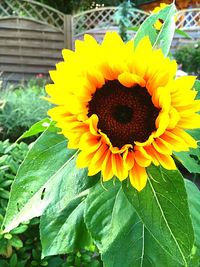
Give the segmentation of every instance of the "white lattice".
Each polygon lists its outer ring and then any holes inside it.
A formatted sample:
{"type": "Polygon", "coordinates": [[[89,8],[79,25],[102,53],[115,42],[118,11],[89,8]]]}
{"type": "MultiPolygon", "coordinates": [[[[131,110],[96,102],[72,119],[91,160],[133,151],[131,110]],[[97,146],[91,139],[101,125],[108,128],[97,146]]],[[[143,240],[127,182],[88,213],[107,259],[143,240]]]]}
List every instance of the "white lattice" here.
{"type": "MultiPolygon", "coordinates": [[[[107,30],[108,29],[113,27],[118,26],[114,17],[114,16],[118,9],[117,7],[104,7],[106,8],[102,8],[94,9],[81,13],[77,15],[73,16],[73,29],[74,35],[79,34],[92,29],[101,29],[103,28],[107,30]]],[[[130,20],[133,26],[140,26],[141,24],[145,19],[148,15],[149,14],[140,10],[134,9],[131,16],[130,20]]]]}
{"type": "Polygon", "coordinates": [[[35,1],[25,0],[3,0],[0,5],[0,17],[21,17],[34,19],[53,26],[54,27],[62,31],[64,30],[64,14],[54,9],[42,4],[35,1]]]}
{"type": "Polygon", "coordinates": [[[177,15],[177,20],[176,24],[177,28],[186,29],[200,29],[200,8],[195,8],[191,9],[188,9],[179,11],[177,15]]]}

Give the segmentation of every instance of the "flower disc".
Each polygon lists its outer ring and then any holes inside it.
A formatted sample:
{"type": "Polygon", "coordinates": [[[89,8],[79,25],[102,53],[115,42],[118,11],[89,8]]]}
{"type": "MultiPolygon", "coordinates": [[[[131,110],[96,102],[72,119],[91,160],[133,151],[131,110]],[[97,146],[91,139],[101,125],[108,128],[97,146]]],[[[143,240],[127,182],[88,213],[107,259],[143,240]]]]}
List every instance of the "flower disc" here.
{"type": "Polygon", "coordinates": [[[145,142],[151,134],[155,129],[155,120],[159,113],[159,109],[154,106],[151,100],[151,98],[146,89],[141,87],[137,85],[130,88],[124,87],[117,79],[112,81],[107,81],[100,90],[97,90],[92,97],[91,101],[89,103],[89,110],[88,114],[89,118],[93,113],[97,115],[99,119],[98,128],[107,135],[111,142],[113,146],[120,148],[127,144],[131,144],[134,145],[134,141],[145,142]]]}
{"type": "Polygon", "coordinates": [[[176,62],[164,57],[161,50],[153,50],[148,37],[143,38],[135,48],[133,39],[125,44],[117,33],[108,32],[105,36],[102,44],[98,44],[93,37],[85,34],[84,41],[76,41],[75,52],[68,50],[63,50],[64,61],[56,65],[57,70],[49,72],[54,83],[46,86],[47,93],[52,97],[48,100],[57,105],[48,112],[68,139],[68,147],[80,150],[77,160],[77,166],[81,168],[88,167],[88,176],[101,172],[104,182],[115,176],[122,181],[128,177],[135,188],[140,191],[144,188],[147,180],[146,168],[152,163],[156,165],[160,164],[167,169],[175,169],[176,167],[171,156],[173,151],[186,151],[197,146],[196,141],[183,130],[187,129],[200,128],[200,115],[196,113],[200,110],[199,100],[195,100],[197,92],[192,89],[195,80],[194,76],[175,78],[177,67],[176,62]]]}

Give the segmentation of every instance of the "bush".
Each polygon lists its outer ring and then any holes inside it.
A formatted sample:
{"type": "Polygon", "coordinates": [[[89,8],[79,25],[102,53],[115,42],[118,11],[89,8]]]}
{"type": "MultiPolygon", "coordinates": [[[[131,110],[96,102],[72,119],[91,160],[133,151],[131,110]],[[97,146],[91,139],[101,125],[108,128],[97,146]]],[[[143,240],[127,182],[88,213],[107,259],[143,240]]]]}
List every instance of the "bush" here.
{"type": "MultiPolygon", "coordinates": [[[[8,234],[4,234],[0,233],[0,267],[20,267],[45,266],[54,267],[81,266],[100,267],[102,265],[99,259],[99,254],[95,250],[94,246],[91,247],[91,251],[82,250],[81,252],[73,253],[61,256],[49,257],[41,260],[41,246],[39,236],[39,218],[35,218],[29,222],[25,222],[13,230],[8,234]]],[[[9,197],[10,188],[19,166],[23,160],[28,150],[28,145],[22,142],[19,144],[12,144],[7,140],[5,141],[0,141],[0,228],[3,221],[9,197]]]]}
{"type": "Polygon", "coordinates": [[[37,80],[33,80],[28,83],[27,86],[21,86],[14,90],[13,91],[11,87],[0,92],[0,139],[9,139],[12,141],[14,141],[26,131],[33,124],[47,116],[46,112],[50,107],[51,104],[40,98],[45,95],[44,88],[44,82],[39,79],[37,80]]]}
{"type": "Polygon", "coordinates": [[[177,49],[174,55],[178,63],[182,65],[182,69],[187,73],[196,75],[200,77],[200,42],[191,46],[187,46],[177,49]]]}

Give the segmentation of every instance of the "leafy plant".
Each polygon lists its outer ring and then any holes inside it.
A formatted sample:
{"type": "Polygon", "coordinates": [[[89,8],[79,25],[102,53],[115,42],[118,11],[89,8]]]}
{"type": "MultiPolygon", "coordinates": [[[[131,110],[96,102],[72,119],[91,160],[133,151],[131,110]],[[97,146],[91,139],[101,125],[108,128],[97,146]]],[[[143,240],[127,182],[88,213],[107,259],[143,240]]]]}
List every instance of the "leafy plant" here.
{"type": "Polygon", "coordinates": [[[131,20],[133,9],[133,5],[129,0],[125,0],[119,7],[115,14],[114,13],[114,18],[119,26],[119,33],[121,37],[124,41],[127,41],[129,39],[128,36],[127,30],[131,25],[131,20]]]}
{"type": "MultiPolygon", "coordinates": [[[[99,254],[95,246],[91,245],[89,250],[83,250],[61,256],[48,257],[42,260],[41,259],[41,245],[39,235],[39,217],[20,225],[8,234],[4,234],[0,231],[0,267],[13,267],[48,266],[52,267],[83,266],[101,267],[101,262],[99,259],[99,254]]],[[[28,145],[22,142],[19,144],[12,144],[7,140],[0,143],[0,225],[1,227],[6,210],[10,193],[10,189],[19,167],[28,151],[28,145]]]]}
{"type": "Polygon", "coordinates": [[[23,132],[30,128],[32,124],[46,117],[46,112],[50,105],[48,102],[41,99],[41,96],[44,96],[44,80],[39,79],[35,80],[31,80],[26,86],[21,86],[13,90],[10,88],[6,88],[0,91],[0,135],[1,139],[9,139],[14,142],[19,136],[23,134],[23,132]]]}
{"type": "Polygon", "coordinates": [[[175,51],[174,56],[178,63],[182,65],[182,69],[187,73],[196,75],[200,77],[200,42],[189,46],[185,46],[180,48],[175,51]]]}

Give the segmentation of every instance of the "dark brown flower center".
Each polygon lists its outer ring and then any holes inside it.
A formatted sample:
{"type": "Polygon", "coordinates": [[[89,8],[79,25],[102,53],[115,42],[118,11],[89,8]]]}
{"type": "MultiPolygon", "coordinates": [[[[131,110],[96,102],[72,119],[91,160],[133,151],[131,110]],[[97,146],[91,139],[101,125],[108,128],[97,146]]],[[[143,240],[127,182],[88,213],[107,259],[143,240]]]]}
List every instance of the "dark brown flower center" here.
{"type": "Polygon", "coordinates": [[[107,81],[104,86],[96,91],[93,96],[88,106],[88,118],[93,114],[97,115],[99,119],[98,128],[108,136],[113,146],[121,147],[126,144],[134,144],[134,140],[135,141],[143,142],[147,140],[149,136],[155,129],[155,121],[159,113],[159,109],[154,106],[151,100],[151,96],[149,94],[146,89],[139,86],[138,85],[130,88],[124,87],[117,79],[112,81],[107,81]]]}

